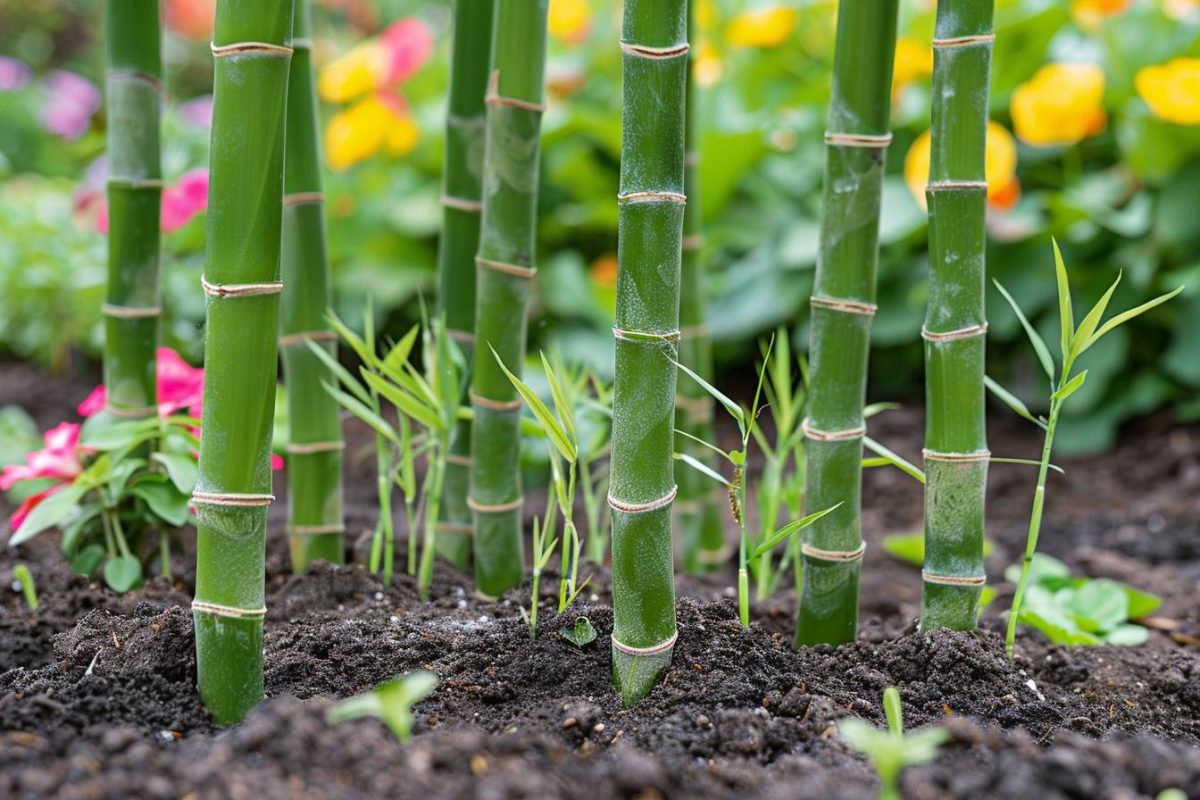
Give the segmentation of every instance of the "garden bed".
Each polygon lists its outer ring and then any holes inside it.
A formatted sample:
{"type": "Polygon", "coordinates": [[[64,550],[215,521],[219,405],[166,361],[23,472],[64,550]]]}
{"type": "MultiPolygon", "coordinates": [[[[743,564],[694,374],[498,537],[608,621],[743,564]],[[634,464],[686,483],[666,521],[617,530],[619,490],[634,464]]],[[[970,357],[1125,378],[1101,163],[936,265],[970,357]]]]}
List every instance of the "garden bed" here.
{"type": "MultiPolygon", "coordinates": [[[[920,573],[882,553],[880,536],[920,526],[920,487],[896,471],[870,470],[864,494],[865,559],[860,640],[839,650],[790,648],[796,596],[790,591],[754,607],[752,631],[739,628],[730,575],[679,579],[679,643],[663,684],[633,710],[623,710],[610,685],[608,637],[612,624],[606,572],[598,569],[580,604],[559,617],[545,607],[533,642],[519,608],[529,600],[521,591],[488,605],[474,600],[469,579],[439,564],[430,602],[422,604],[407,576],[389,586],[357,567],[316,567],[303,577],[287,575],[281,501],[271,509],[265,661],[268,700],[237,728],[216,730],[196,697],[188,559],[178,556],[176,583],[157,579],[123,598],[68,572],[51,535],[0,555],[0,585],[7,587],[18,560],[31,566],[43,605],[30,615],[15,591],[0,596],[0,797],[363,797],[865,797],[877,787],[871,768],[836,735],[835,720],[852,714],[882,725],[881,691],[891,684],[900,689],[908,725],[944,724],[952,735],[934,763],[906,771],[903,784],[908,797],[1150,797],[1171,786],[1200,797],[1200,430],[1152,417],[1127,433],[1124,444],[1108,457],[1063,461],[1069,477],[1052,480],[1042,550],[1065,560],[1077,574],[1115,578],[1164,597],[1156,616],[1168,622],[1142,647],[1059,648],[1035,633],[1021,633],[1015,662],[1004,659],[999,612],[1012,590],[999,577],[1021,550],[1033,476],[1027,468],[995,466],[989,495],[990,535],[997,544],[987,568],[1000,593],[979,632],[919,634],[920,573]],[[418,705],[415,741],[403,747],[375,720],[327,726],[322,718],[332,701],[422,666],[441,678],[435,694],[418,705]],[[585,612],[598,630],[598,640],[580,649],[554,632],[585,612]]],[[[0,366],[0,403],[19,402],[45,427],[62,420],[91,384],[50,380],[22,366],[0,366]]],[[[349,426],[347,522],[354,535],[375,523],[370,458],[355,458],[367,435],[349,426]]],[[[914,413],[892,412],[873,422],[873,434],[909,457],[919,454],[921,425],[914,413]]],[[[999,419],[993,427],[993,449],[1001,456],[1027,456],[1037,451],[1036,433],[999,419]]],[[[558,585],[544,579],[546,597],[558,585]]]]}

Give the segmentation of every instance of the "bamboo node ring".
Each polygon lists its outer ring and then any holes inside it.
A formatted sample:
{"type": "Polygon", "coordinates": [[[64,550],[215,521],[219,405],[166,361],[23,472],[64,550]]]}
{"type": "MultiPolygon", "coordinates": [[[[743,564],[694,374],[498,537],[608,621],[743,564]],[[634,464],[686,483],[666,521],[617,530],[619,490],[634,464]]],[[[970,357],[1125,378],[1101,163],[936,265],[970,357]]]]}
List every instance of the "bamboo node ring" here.
{"type": "Polygon", "coordinates": [[[483,207],[483,203],[477,200],[462,198],[446,194],[440,195],[440,202],[442,206],[470,213],[478,213],[482,211],[483,207]]]}
{"type": "Polygon", "coordinates": [[[678,341],[683,336],[679,329],[663,332],[650,332],[626,330],[613,326],[612,331],[615,339],[637,343],[654,343],[678,341]]]}
{"type": "Polygon", "coordinates": [[[440,533],[445,533],[467,535],[473,533],[473,527],[470,523],[458,522],[439,522],[434,525],[436,531],[440,533]]]}
{"type": "Polygon", "coordinates": [[[206,601],[195,599],[191,605],[193,612],[204,613],[212,615],[238,619],[246,618],[251,619],[264,617],[267,610],[265,606],[253,609],[247,609],[213,603],[206,601]]]}
{"type": "Polygon", "coordinates": [[[991,454],[989,450],[984,450],[968,453],[960,453],[940,452],[926,448],[922,452],[925,460],[947,463],[974,463],[989,462],[991,459],[991,454]]]}
{"type": "Polygon", "coordinates": [[[156,178],[125,178],[110,175],[107,181],[108,185],[120,188],[137,189],[162,189],[164,186],[164,181],[156,178]]]}
{"type": "Polygon", "coordinates": [[[158,410],[156,406],[149,406],[133,408],[122,408],[106,403],[104,410],[112,416],[123,419],[143,419],[154,415],[158,410]]]}
{"type": "Polygon", "coordinates": [[[210,47],[213,57],[217,58],[244,55],[291,56],[293,52],[292,47],[262,42],[242,42],[220,46],[210,42],[210,47]]]}
{"type": "Polygon", "coordinates": [[[282,282],[239,284],[212,284],[202,275],[201,280],[202,288],[207,295],[219,298],[231,298],[270,295],[278,295],[282,290],[283,286],[282,282]]]}
{"type": "Polygon", "coordinates": [[[517,98],[506,97],[499,94],[499,79],[500,73],[498,69],[492,72],[484,102],[489,106],[506,107],[538,113],[544,113],[548,107],[543,103],[529,101],[517,98]]]}
{"type": "Polygon", "coordinates": [[[826,297],[814,294],[810,298],[810,305],[831,310],[868,316],[874,316],[877,310],[877,305],[870,303],[848,299],[826,297]]]}
{"type": "Polygon", "coordinates": [[[864,134],[833,132],[826,131],[824,137],[826,144],[835,146],[874,149],[887,149],[893,140],[893,134],[889,132],[885,134],[864,134]]]}
{"type": "Polygon", "coordinates": [[[344,441],[327,441],[323,442],[301,443],[290,443],[285,446],[285,450],[288,454],[299,455],[311,454],[340,451],[344,450],[346,446],[344,441]]]}
{"type": "Polygon", "coordinates": [[[451,339],[461,344],[467,344],[472,345],[475,343],[476,339],[475,335],[469,331],[454,329],[446,329],[451,339]]]}
{"type": "Polygon", "coordinates": [[[836,563],[850,563],[860,560],[864,555],[866,548],[866,543],[864,542],[852,551],[825,550],[806,543],[801,544],[801,553],[807,558],[836,563]]]}
{"type": "Polygon", "coordinates": [[[922,328],[921,337],[927,341],[936,342],[953,341],[978,337],[986,334],[988,329],[988,323],[985,322],[980,324],[970,326],[952,331],[942,332],[933,332],[924,327],[922,328]]]}
{"type": "Polygon", "coordinates": [[[459,454],[450,453],[445,456],[445,460],[447,464],[452,464],[458,466],[463,466],[468,467],[472,465],[473,461],[471,457],[459,454]]]}
{"type": "Polygon", "coordinates": [[[468,496],[467,500],[467,504],[470,509],[476,513],[485,514],[496,514],[509,512],[518,510],[522,507],[524,499],[522,495],[513,500],[508,502],[496,504],[486,504],[478,502],[473,498],[468,496]]]}
{"type": "Polygon", "coordinates": [[[618,202],[622,204],[630,204],[664,202],[682,205],[686,205],[687,199],[686,195],[678,192],[652,191],[639,191],[618,195],[618,202]]]}
{"type": "Polygon", "coordinates": [[[311,192],[298,192],[284,195],[282,199],[282,205],[286,207],[298,205],[323,203],[325,199],[324,192],[313,191],[311,192]]]}
{"type": "Polygon", "coordinates": [[[104,302],[101,306],[102,314],[107,317],[125,319],[134,319],[153,318],[161,315],[162,311],[160,306],[152,306],[140,307],[126,306],[104,302]]]}
{"type": "Polygon", "coordinates": [[[865,436],[866,432],[865,424],[854,428],[837,431],[824,431],[813,427],[807,417],[802,421],[801,430],[805,437],[814,441],[828,442],[851,441],[865,436]]]}
{"type": "Polygon", "coordinates": [[[208,505],[232,507],[267,507],[275,498],[274,494],[264,493],[235,493],[195,491],[191,497],[193,505],[208,505]]]}
{"type": "Polygon", "coordinates": [[[292,38],[290,42],[292,49],[311,49],[313,46],[313,41],[308,38],[292,38]]]}
{"type": "Polygon", "coordinates": [[[986,191],[988,187],[987,181],[957,180],[943,180],[928,182],[925,188],[927,193],[931,192],[965,190],[981,190],[986,191]]]}
{"type": "Polygon", "coordinates": [[[522,405],[522,400],[518,398],[511,400],[494,400],[471,392],[469,396],[472,404],[477,405],[490,410],[499,411],[511,411],[518,410],[522,405]]]}
{"type": "Polygon", "coordinates": [[[681,327],[681,337],[687,339],[708,336],[710,332],[709,325],[703,324],[684,326],[681,327]]]}
{"type": "Polygon", "coordinates": [[[537,275],[537,271],[536,267],[529,267],[492,260],[477,256],[475,262],[477,266],[517,277],[524,279],[532,279],[537,275]]]}
{"type": "Polygon", "coordinates": [[[645,503],[632,503],[615,499],[610,491],[607,498],[609,506],[615,510],[627,513],[647,513],[670,506],[678,492],[677,484],[667,493],[661,497],[645,503]]]}
{"type": "Polygon", "coordinates": [[[669,638],[653,646],[641,648],[627,645],[619,641],[614,633],[611,637],[612,648],[624,654],[636,657],[646,657],[668,653],[673,649],[678,637],[677,629],[669,638]]]}
{"type": "Polygon", "coordinates": [[[995,41],[995,33],[984,34],[940,39],[934,39],[931,46],[936,49],[950,49],[971,46],[981,44],[989,44],[995,41]]]}
{"type": "Polygon", "coordinates": [[[639,45],[621,41],[619,45],[622,52],[632,56],[650,59],[670,59],[685,55],[689,52],[690,46],[688,42],[668,47],[654,47],[639,45]]]}
{"type": "Polygon", "coordinates": [[[278,344],[281,348],[310,341],[336,341],[338,337],[335,332],[326,330],[318,331],[307,331],[292,333],[279,337],[278,344]]]}
{"type": "Polygon", "coordinates": [[[322,525],[294,525],[288,526],[287,530],[288,536],[296,536],[298,537],[343,534],[346,530],[344,524],[324,524],[322,525]]]}
{"type": "Polygon", "coordinates": [[[970,587],[986,585],[986,576],[951,576],[939,575],[923,570],[922,577],[924,582],[951,586],[970,587]]]}
{"type": "Polygon", "coordinates": [[[163,85],[161,80],[153,76],[141,72],[129,70],[110,70],[105,73],[106,79],[110,80],[142,82],[149,85],[157,91],[162,91],[163,85]]]}

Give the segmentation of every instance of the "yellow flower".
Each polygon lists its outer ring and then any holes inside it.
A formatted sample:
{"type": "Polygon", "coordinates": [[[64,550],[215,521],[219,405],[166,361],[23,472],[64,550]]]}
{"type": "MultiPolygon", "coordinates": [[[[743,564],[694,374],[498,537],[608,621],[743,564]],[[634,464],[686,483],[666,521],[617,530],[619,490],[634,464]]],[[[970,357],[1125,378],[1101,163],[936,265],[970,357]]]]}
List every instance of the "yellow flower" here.
{"type": "Polygon", "coordinates": [[[320,70],[318,88],[321,98],[328,102],[343,103],[372,91],[386,79],[390,68],[390,57],[387,51],[377,43],[373,42],[355,47],[320,70]]]}
{"type": "MultiPolygon", "coordinates": [[[[1019,182],[1016,177],[1017,155],[1016,144],[1011,134],[999,123],[988,121],[985,163],[985,175],[988,185],[987,195],[989,204],[996,208],[1005,209],[1010,208],[1020,196],[1019,182]]],[[[931,134],[927,131],[914,141],[906,156],[904,168],[904,177],[909,190],[922,208],[926,207],[925,187],[929,179],[931,148],[931,134]]]]}
{"type": "Polygon", "coordinates": [[[723,62],[716,48],[709,41],[702,41],[697,50],[693,67],[695,80],[700,87],[707,88],[716,84],[723,73],[723,62]]]}
{"type": "Polygon", "coordinates": [[[897,39],[893,78],[893,93],[897,96],[911,83],[920,78],[932,74],[933,64],[933,55],[931,47],[912,37],[903,36],[897,39]]]}
{"type": "Polygon", "coordinates": [[[1071,13],[1079,24],[1084,28],[1095,29],[1104,18],[1115,16],[1124,12],[1130,6],[1130,0],[1072,0],[1071,13]]]}
{"type": "Polygon", "coordinates": [[[384,149],[393,156],[403,156],[415,149],[421,137],[417,123],[408,114],[399,100],[391,96],[377,93],[338,113],[328,123],[325,133],[325,156],[330,168],[340,172],[384,149]]]}
{"type": "Polygon", "coordinates": [[[726,39],[730,45],[741,47],[752,47],[767,48],[779,46],[788,38],[794,28],[797,15],[794,9],[778,5],[758,10],[745,12],[735,17],[726,30],[726,39]]]}
{"type": "Polygon", "coordinates": [[[713,0],[698,0],[695,13],[695,21],[697,28],[701,31],[708,31],[712,29],[715,23],[716,15],[713,0]]]}
{"type": "Polygon", "coordinates": [[[1011,112],[1016,133],[1025,142],[1037,146],[1072,145],[1103,130],[1106,123],[1106,115],[1102,104],[1105,87],[1105,77],[1100,67],[1092,64],[1066,63],[1053,63],[1044,66],[1027,82],[1017,87],[1011,98],[1011,112]]]}
{"type": "Polygon", "coordinates": [[[548,27],[550,35],[568,44],[578,44],[586,39],[591,29],[592,15],[587,0],[551,0],[549,10],[548,27]]]}
{"type": "Polygon", "coordinates": [[[1135,86],[1138,93],[1157,117],[1172,123],[1183,125],[1200,125],[1200,58],[1177,58],[1164,64],[1145,67],[1138,72],[1135,78],[1135,86]]]}

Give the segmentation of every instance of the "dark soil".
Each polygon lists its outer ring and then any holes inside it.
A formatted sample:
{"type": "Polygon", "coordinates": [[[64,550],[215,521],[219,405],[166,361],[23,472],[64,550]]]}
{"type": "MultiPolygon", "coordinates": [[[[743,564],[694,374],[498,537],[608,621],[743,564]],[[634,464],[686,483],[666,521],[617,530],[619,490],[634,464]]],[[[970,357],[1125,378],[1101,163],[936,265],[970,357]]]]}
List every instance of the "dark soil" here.
{"type": "MultiPolygon", "coordinates": [[[[920,488],[896,471],[871,470],[866,487],[864,522],[870,544],[864,570],[861,636],[853,646],[792,650],[793,593],[755,606],[752,630],[738,627],[729,575],[680,579],[680,635],[672,667],[659,688],[633,710],[622,709],[610,686],[608,575],[595,567],[593,593],[560,617],[544,602],[537,639],[531,640],[520,607],[529,601],[524,589],[490,605],[474,600],[469,578],[439,564],[430,601],[421,602],[407,576],[389,586],[357,567],[316,566],[306,575],[289,577],[278,502],[270,526],[266,655],[267,700],[243,725],[223,730],[214,726],[196,697],[188,565],[181,556],[174,584],[162,578],[123,598],[67,572],[52,535],[0,555],[0,586],[7,587],[18,560],[32,568],[43,604],[33,615],[16,592],[0,592],[0,797],[125,798],[433,798],[677,797],[856,798],[874,795],[874,770],[836,735],[836,721],[851,714],[882,725],[881,691],[898,686],[908,725],[941,724],[952,736],[933,763],[904,772],[906,798],[1139,798],[1173,787],[1200,798],[1200,430],[1153,418],[1130,431],[1120,450],[1104,458],[1065,462],[1069,477],[1053,481],[1042,549],[1067,561],[1080,574],[1114,577],[1164,596],[1160,617],[1170,623],[1141,648],[1053,646],[1037,633],[1022,633],[1014,663],[1003,657],[1001,608],[1011,590],[1000,574],[1022,549],[1032,478],[1025,468],[996,466],[992,482],[990,534],[997,544],[988,569],[1001,594],[978,633],[916,633],[921,584],[917,571],[887,557],[877,545],[882,534],[920,527],[920,488]],[[381,723],[367,720],[330,727],[323,718],[332,702],[419,667],[432,670],[441,680],[435,693],[417,706],[415,740],[401,746],[381,723]],[[586,613],[600,636],[580,649],[555,632],[586,613]]],[[[59,421],[89,387],[40,377],[9,388],[28,368],[0,366],[0,399],[31,407],[44,427],[59,421]]],[[[355,534],[375,524],[369,460],[355,462],[355,444],[367,436],[352,426],[347,517],[355,534]]],[[[920,419],[895,411],[879,419],[874,434],[910,457],[919,454],[920,419]]],[[[1005,455],[1030,455],[1039,445],[1030,432],[997,420],[993,433],[1005,455]]],[[[556,586],[551,575],[543,583],[547,599],[556,586]]]]}

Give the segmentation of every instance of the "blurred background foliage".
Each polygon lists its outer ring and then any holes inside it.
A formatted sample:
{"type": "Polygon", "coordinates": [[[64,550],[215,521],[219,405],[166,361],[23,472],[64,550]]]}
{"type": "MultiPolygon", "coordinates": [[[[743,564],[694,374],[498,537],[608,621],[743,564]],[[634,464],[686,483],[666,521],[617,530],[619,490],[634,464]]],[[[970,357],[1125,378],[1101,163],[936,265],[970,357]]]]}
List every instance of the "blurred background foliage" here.
{"type": "MultiPolygon", "coordinates": [[[[998,0],[988,157],[990,273],[1006,285],[1052,342],[1055,291],[1048,239],[1061,242],[1082,304],[1090,304],[1122,269],[1126,275],[1112,307],[1125,307],[1183,283],[1183,298],[1111,336],[1084,357],[1090,378],[1059,434],[1065,450],[1100,450],[1110,445],[1125,419],[1169,405],[1182,420],[1200,418],[1200,0],[998,0]]],[[[695,51],[702,133],[702,201],[710,279],[710,323],[724,380],[735,389],[758,353],[756,338],[787,322],[803,347],[817,247],[824,128],[836,8],[834,0],[694,0],[699,3],[695,51]]],[[[0,0],[0,350],[66,370],[98,354],[105,245],[101,24],[99,0],[0,0]]],[[[369,294],[382,324],[398,327],[418,316],[419,298],[432,290],[441,213],[438,203],[450,20],[447,0],[318,0],[316,53],[325,118],[330,247],[341,316],[355,319],[369,294]]],[[[620,119],[618,0],[551,0],[552,42],[542,176],[539,285],[531,333],[535,345],[560,347],[565,355],[610,373],[620,119]]],[[[896,63],[894,129],[885,192],[871,396],[920,404],[923,376],[920,337],[928,269],[922,187],[927,169],[934,0],[905,0],[896,63]]],[[[165,120],[165,333],[170,344],[195,361],[202,355],[203,298],[197,286],[203,260],[212,0],[164,0],[169,103],[165,120]]],[[[989,286],[989,372],[1037,408],[1047,392],[1016,321],[989,286]]]]}

